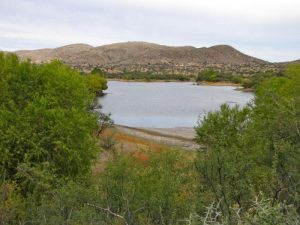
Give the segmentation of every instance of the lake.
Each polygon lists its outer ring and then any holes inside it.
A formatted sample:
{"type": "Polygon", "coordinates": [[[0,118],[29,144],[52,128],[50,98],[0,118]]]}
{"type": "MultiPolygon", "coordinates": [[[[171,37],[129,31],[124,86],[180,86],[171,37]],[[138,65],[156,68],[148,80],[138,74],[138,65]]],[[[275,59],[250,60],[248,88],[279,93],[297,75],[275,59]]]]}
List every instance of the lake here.
{"type": "Polygon", "coordinates": [[[107,113],[112,113],[112,118],[116,124],[137,127],[165,128],[182,127],[193,127],[197,125],[197,120],[208,112],[217,110],[221,104],[226,103],[233,105],[237,104],[244,107],[253,97],[253,93],[249,93],[233,90],[237,87],[227,86],[215,86],[195,85],[190,82],[134,82],[108,81],[108,90],[105,91],[106,95],[98,98],[97,101],[103,106],[102,110],[107,113]]]}

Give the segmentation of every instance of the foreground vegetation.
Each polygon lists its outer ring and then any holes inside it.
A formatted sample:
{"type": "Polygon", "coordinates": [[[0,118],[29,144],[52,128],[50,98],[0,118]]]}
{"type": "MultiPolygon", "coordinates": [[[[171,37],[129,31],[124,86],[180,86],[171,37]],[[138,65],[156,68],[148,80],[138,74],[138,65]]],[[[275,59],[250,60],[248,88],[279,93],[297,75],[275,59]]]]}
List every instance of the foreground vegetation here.
{"type": "MultiPolygon", "coordinates": [[[[36,65],[29,62],[19,62],[16,55],[0,55],[0,224],[126,224],[130,225],[213,224],[299,224],[300,202],[300,150],[299,116],[300,112],[300,65],[294,65],[287,68],[283,77],[265,79],[256,87],[256,99],[245,108],[222,106],[218,112],[210,112],[197,126],[196,140],[204,149],[196,153],[185,152],[161,146],[147,145],[127,136],[121,138],[136,142],[136,148],[131,151],[122,151],[124,146],[120,145],[116,149],[117,137],[105,135],[104,128],[112,122],[103,114],[96,114],[92,111],[94,98],[99,90],[105,89],[105,80],[85,76],[57,61],[42,65],[36,65]],[[92,170],[103,155],[109,155],[97,173],[92,170]]],[[[96,70],[92,76],[101,76],[96,70]]],[[[132,148],[132,142],[126,149],[132,148]]]]}

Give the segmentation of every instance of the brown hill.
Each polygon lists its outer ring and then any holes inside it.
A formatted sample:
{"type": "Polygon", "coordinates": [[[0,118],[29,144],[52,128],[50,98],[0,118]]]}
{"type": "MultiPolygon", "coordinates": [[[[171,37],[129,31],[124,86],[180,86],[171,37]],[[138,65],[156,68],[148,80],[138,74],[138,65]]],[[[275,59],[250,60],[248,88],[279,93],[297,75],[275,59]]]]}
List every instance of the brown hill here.
{"type": "Polygon", "coordinates": [[[272,68],[273,64],[247,55],[242,53],[230,46],[226,45],[219,45],[207,48],[197,48],[189,46],[181,47],[173,47],[143,42],[128,42],[124,43],[119,43],[95,47],[83,44],[75,44],[53,49],[23,50],[15,52],[23,59],[28,58],[37,63],[46,62],[55,59],[59,59],[70,65],[83,71],[88,71],[96,67],[104,69],[109,72],[116,73],[127,71],[148,71],[160,73],[187,74],[194,74],[203,69],[211,68],[234,72],[249,72],[265,70],[272,68]]]}
{"type": "Polygon", "coordinates": [[[296,64],[300,63],[300,59],[298,60],[296,60],[289,63],[298,63],[296,64]]]}

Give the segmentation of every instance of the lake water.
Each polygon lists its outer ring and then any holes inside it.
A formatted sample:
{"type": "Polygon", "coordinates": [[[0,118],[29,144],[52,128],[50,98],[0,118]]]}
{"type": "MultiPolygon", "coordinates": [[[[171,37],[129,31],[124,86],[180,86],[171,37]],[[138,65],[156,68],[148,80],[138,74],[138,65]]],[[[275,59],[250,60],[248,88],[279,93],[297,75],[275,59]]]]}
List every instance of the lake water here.
{"type": "Polygon", "coordinates": [[[208,112],[217,110],[222,103],[227,103],[231,105],[237,104],[243,106],[253,98],[253,94],[234,90],[237,87],[225,86],[211,86],[195,85],[189,82],[132,82],[108,81],[108,90],[105,91],[106,95],[98,98],[97,100],[103,107],[103,111],[107,113],[111,113],[112,117],[116,124],[137,127],[170,128],[177,127],[195,127],[199,118],[208,112]]]}

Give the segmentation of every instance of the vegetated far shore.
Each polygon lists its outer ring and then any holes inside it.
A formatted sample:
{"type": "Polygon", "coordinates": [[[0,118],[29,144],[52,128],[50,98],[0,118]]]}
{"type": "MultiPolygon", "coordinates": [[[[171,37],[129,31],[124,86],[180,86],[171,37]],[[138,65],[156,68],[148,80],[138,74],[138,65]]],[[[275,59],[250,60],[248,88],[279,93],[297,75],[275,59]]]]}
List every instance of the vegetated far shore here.
{"type": "Polygon", "coordinates": [[[196,85],[216,86],[234,86],[238,87],[242,85],[240,84],[239,84],[231,82],[210,82],[206,81],[198,82],[194,80],[185,80],[183,81],[175,79],[167,79],[163,80],[159,79],[153,79],[149,80],[145,79],[131,79],[113,78],[107,78],[108,81],[112,81],[129,82],[151,82],[149,83],[156,82],[177,82],[181,83],[186,82],[192,82],[196,85]]]}
{"type": "Polygon", "coordinates": [[[139,79],[135,79],[127,80],[129,79],[111,78],[106,79],[109,81],[129,82],[142,82],[153,83],[158,82],[156,83],[163,82],[176,82],[180,83],[185,82],[193,82],[193,85],[212,86],[226,86],[237,87],[233,90],[245,92],[253,92],[256,90],[253,88],[246,88],[241,85],[243,84],[239,84],[231,82],[213,82],[203,81],[199,82],[195,81],[189,81],[171,80],[151,80],[139,79]]]}
{"type": "Polygon", "coordinates": [[[201,80],[186,78],[188,79],[157,79],[153,78],[149,79],[145,78],[122,78],[118,77],[118,78],[107,77],[106,79],[109,81],[131,82],[145,82],[149,83],[162,82],[179,82],[177,83],[191,82],[195,85],[212,86],[229,86],[236,87],[235,91],[236,90],[246,92],[254,92],[255,88],[252,86],[247,86],[245,87],[242,83],[238,83],[231,81],[213,81],[201,80]]]}

